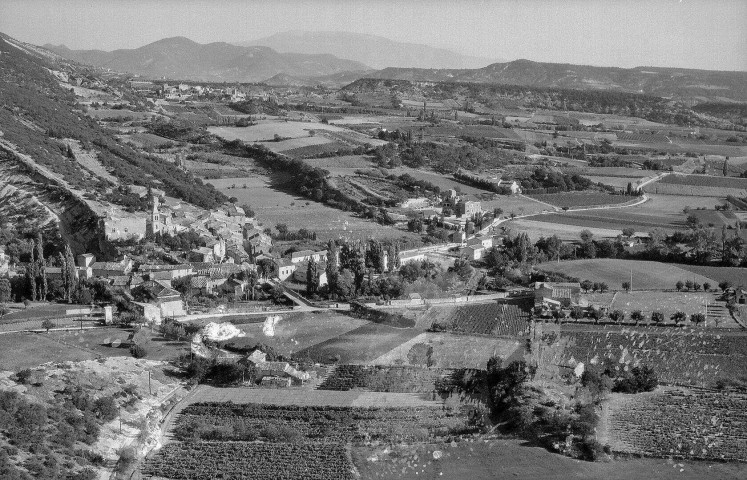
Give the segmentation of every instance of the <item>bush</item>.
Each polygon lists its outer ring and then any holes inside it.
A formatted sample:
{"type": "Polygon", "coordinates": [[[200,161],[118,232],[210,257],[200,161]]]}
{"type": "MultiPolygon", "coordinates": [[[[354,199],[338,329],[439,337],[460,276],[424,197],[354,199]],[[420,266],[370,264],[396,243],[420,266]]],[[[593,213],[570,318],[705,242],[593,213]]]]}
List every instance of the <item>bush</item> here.
{"type": "Polygon", "coordinates": [[[581,459],[589,461],[597,461],[605,452],[605,447],[599,442],[595,439],[591,438],[585,438],[580,442],[578,444],[579,453],[581,459]]]}
{"type": "Polygon", "coordinates": [[[130,346],[130,352],[134,358],[143,358],[147,355],[147,351],[146,350],[143,346],[137,344],[130,346]]]}
{"type": "Polygon", "coordinates": [[[118,409],[114,398],[110,396],[106,396],[98,399],[94,402],[93,411],[102,422],[108,422],[116,418],[118,414],[118,409]]]}

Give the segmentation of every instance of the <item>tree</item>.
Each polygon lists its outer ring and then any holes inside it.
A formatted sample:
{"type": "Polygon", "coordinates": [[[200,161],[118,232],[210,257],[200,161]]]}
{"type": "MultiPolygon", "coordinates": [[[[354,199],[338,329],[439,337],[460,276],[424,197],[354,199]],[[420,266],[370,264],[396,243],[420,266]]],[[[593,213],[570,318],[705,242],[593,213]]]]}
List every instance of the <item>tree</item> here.
{"type": "Polygon", "coordinates": [[[585,229],[580,232],[579,236],[583,243],[590,243],[593,237],[593,233],[590,230],[586,229],[585,229]]]}
{"type": "Polygon", "coordinates": [[[631,288],[631,285],[629,281],[626,281],[622,282],[622,287],[625,291],[629,292],[631,288]]]}
{"type": "Polygon", "coordinates": [[[721,290],[724,291],[725,291],[731,288],[732,286],[731,282],[727,281],[720,281],[718,285],[721,290]]]}
{"type": "Polygon", "coordinates": [[[678,325],[682,322],[683,322],[687,319],[687,315],[686,313],[681,311],[676,312],[670,316],[671,321],[672,320],[678,325]]]}
{"type": "Polygon", "coordinates": [[[700,313],[695,313],[690,316],[690,321],[697,325],[702,324],[700,323],[705,323],[706,319],[706,318],[705,314],[698,312],[700,313]]]}
{"type": "Polygon", "coordinates": [[[726,177],[728,176],[728,165],[729,157],[727,156],[724,161],[723,163],[723,167],[722,172],[723,176],[726,177]]]}
{"type": "Polygon", "coordinates": [[[75,266],[75,259],[69,244],[66,243],[64,253],[64,270],[63,274],[66,296],[68,303],[72,302],[73,293],[77,290],[78,284],[77,272],[75,266]]]}
{"type": "Polygon", "coordinates": [[[622,231],[623,236],[630,238],[635,234],[635,229],[631,227],[625,227],[627,228],[623,228],[622,231]]]}
{"type": "Polygon", "coordinates": [[[49,319],[45,319],[41,324],[41,328],[45,329],[48,334],[49,330],[55,327],[55,325],[53,321],[49,319]]]}
{"type": "Polygon", "coordinates": [[[462,281],[467,281],[472,275],[474,270],[469,263],[469,261],[462,259],[456,259],[453,266],[448,269],[448,271],[452,271],[456,273],[462,281]]]}
{"type": "Polygon", "coordinates": [[[307,267],[306,278],[306,289],[307,293],[311,295],[315,294],[318,288],[319,280],[318,267],[316,262],[312,257],[308,263],[307,267]]]}
{"type": "Polygon", "coordinates": [[[10,280],[6,277],[0,277],[0,304],[9,302],[11,298],[11,291],[12,293],[11,287],[10,280]]]}
{"type": "Polygon", "coordinates": [[[275,266],[273,261],[270,259],[264,258],[257,261],[257,271],[261,278],[266,278],[273,274],[275,270],[275,266]]]}
{"type": "Polygon", "coordinates": [[[612,312],[610,312],[609,316],[614,322],[618,323],[622,323],[625,317],[625,313],[621,310],[615,310],[612,312]]]}
{"type": "Polygon", "coordinates": [[[607,292],[605,291],[609,290],[609,287],[605,282],[601,282],[599,285],[599,291],[602,293],[607,292]]]}
{"type": "Polygon", "coordinates": [[[588,292],[593,286],[593,284],[590,280],[586,279],[587,280],[583,280],[580,284],[581,288],[586,292],[588,292]]]}
{"type": "Polygon", "coordinates": [[[704,282],[703,285],[703,290],[707,292],[711,290],[711,286],[713,286],[708,282],[704,282]]]}
{"type": "Polygon", "coordinates": [[[677,291],[681,291],[683,289],[684,285],[684,283],[680,280],[681,281],[677,281],[675,285],[677,291]]]}
{"type": "Polygon", "coordinates": [[[694,291],[699,291],[701,287],[701,284],[697,283],[698,282],[693,282],[692,287],[694,291]]]}
{"type": "Polygon", "coordinates": [[[686,219],[686,224],[689,228],[694,229],[695,229],[700,225],[700,221],[697,216],[693,214],[689,214],[686,219]]]}
{"type": "Polygon", "coordinates": [[[689,291],[693,289],[694,284],[692,280],[687,280],[685,283],[685,288],[689,291]]]}
{"type": "Polygon", "coordinates": [[[663,313],[658,311],[654,311],[651,315],[651,319],[655,324],[659,324],[664,322],[664,315],[663,313]]]}
{"type": "Polygon", "coordinates": [[[631,312],[630,317],[635,323],[637,325],[645,318],[641,310],[633,310],[635,311],[631,312]]]}

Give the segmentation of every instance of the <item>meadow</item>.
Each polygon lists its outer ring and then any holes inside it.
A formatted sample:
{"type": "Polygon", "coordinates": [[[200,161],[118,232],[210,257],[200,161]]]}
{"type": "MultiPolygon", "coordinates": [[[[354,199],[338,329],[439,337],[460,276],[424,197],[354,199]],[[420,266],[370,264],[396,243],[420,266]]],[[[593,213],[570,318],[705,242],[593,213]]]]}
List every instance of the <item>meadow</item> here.
{"type": "Polygon", "coordinates": [[[323,204],[287,193],[273,188],[270,177],[261,175],[251,177],[229,178],[209,180],[218,190],[230,197],[237,197],[239,205],[248,204],[255,210],[256,216],[265,226],[272,227],[280,223],[287,224],[290,229],[295,230],[303,228],[317,232],[319,240],[343,238],[355,239],[378,238],[400,239],[404,237],[411,241],[419,241],[421,236],[388,226],[384,226],[323,204]]]}
{"type": "Polygon", "coordinates": [[[516,233],[523,232],[527,233],[534,242],[541,237],[549,237],[555,235],[562,240],[567,241],[578,241],[580,230],[585,229],[591,231],[595,239],[608,238],[615,238],[622,233],[620,228],[614,229],[608,224],[603,224],[605,228],[600,228],[591,226],[582,228],[575,223],[569,220],[568,224],[562,223],[563,215],[540,215],[527,218],[513,220],[502,225],[516,233]],[[547,217],[547,221],[540,221],[535,219],[547,217]]]}
{"type": "Polygon", "coordinates": [[[636,197],[620,195],[612,195],[607,193],[597,192],[560,192],[562,193],[544,194],[537,194],[527,195],[531,198],[562,208],[580,208],[598,206],[622,204],[636,200],[636,197]]]}
{"type": "Polygon", "coordinates": [[[673,264],[662,263],[658,262],[616,259],[582,259],[541,264],[538,268],[542,270],[560,272],[582,280],[586,279],[596,282],[606,282],[611,290],[622,290],[622,282],[629,281],[632,273],[633,281],[633,289],[642,290],[658,290],[662,289],[673,290],[677,281],[693,280],[701,284],[707,282],[715,286],[718,282],[713,279],[687,271],[673,264]]]}
{"type": "Polygon", "coordinates": [[[332,125],[315,122],[283,121],[272,120],[260,120],[256,125],[245,127],[234,127],[212,126],[207,128],[209,132],[227,140],[239,140],[250,143],[274,140],[276,134],[281,137],[294,138],[299,138],[310,137],[309,131],[321,129],[335,131],[345,131],[346,129],[332,125]]]}
{"type": "Polygon", "coordinates": [[[678,264],[677,266],[682,269],[690,272],[694,274],[707,277],[712,278],[718,282],[727,281],[736,286],[743,286],[747,287],[747,268],[733,267],[725,267],[701,265],[678,264]]]}

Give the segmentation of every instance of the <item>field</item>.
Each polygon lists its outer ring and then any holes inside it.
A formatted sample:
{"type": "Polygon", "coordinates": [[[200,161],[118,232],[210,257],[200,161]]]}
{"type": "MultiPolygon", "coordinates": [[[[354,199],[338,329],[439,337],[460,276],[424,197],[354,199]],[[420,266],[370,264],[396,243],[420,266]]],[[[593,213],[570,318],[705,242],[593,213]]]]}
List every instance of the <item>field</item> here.
{"type": "Polygon", "coordinates": [[[398,239],[405,237],[410,241],[419,241],[421,236],[360,218],[349,212],[344,212],[317,202],[296,196],[273,188],[269,177],[259,175],[251,177],[228,178],[209,180],[216,188],[230,197],[236,196],[239,204],[247,203],[255,210],[257,218],[270,228],[280,223],[284,223],[294,230],[304,228],[317,232],[319,240],[336,239],[341,237],[353,239],[384,238],[398,239]],[[230,188],[235,184],[237,188],[230,188]]]}
{"type": "Polygon", "coordinates": [[[352,330],[344,334],[300,351],[295,355],[299,358],[310,358],[319,362],[329,362],[330,358],[339,356],[339,363],[368,363],[418,335],[420,331],[413,329],[399,328],[373,323],[352,330]]]}
{"type": "Polygon", "coordinates": [[[620,204],[635,201],[637,197],[633,197],[621,195],[614,195],[598,192],[561,192],[563,193],[545,194],[533,194],[528,196],[537,200],[562,208],[573,208],[620,204]]]}
{"type": "Polygon", "coordinates": [[[728,460],[747,461],[747,395],[741,394],[678,389],[665,389],[661,391],[612,400],[610,408],[609,427],[613,450],[630,453],[661,457],[668,457],[723,461],[728,460]]]}
{"type": "Polygon", "coordinates": [[[471,368],[484,369],[492,356],[498,356],[505,360],[523,356],[522,341],[517,340],[484,336],[459,335],[444,333],[435,333],[427,332],[416,336],[369,362],[376,365],[406,365],[410,363],[408,356],[414,345],[421,344],[433,348],[431,359],[435,368],[471,368]]]}
{"type": "Polygon", "coordinates": [[[608,229],[618,229],[620,233],[623,228],[630,227],[634,228],[637,233],[648,232],[656,228],[660,228],[668,230],[686,229],[684,214],[676,216],[664,217],[639,213],[631,208],[623,209],[605,209],[585,211],[567,212],[534,216],[531,220],[542,222],[581,227],[608,229]]]}
{"type": "Polygon", "coordinates": [[[689,175],[685,176],[681,175],[668,175],[659,180],[660,183],[666,183],[680,185],[692,186],[713,187],[726,188],[747,189],[747,179],[742,179],[730,177],[717,177],[701,175],[689,175]]]}
{"type": "Polygon", "coordinates": [[[158,148],[174,144],[174,141],[149,133],[133,133],[135,134],[123,135],[121,138],[126,141],[129,141],[143,148],[158,148]]]}
{"type": "Polygon", "coordinates": [[[281,320],[274,325],[272,336],[267,335],[263,332],[265,316],[257,316],[258,322],[239,325],[240,329],[248,335],[241,342],[252,345],[259,343],[271,346],[279,354],[290,356],[299,351],[339,336],[367,324],[368,322],[347,316],[325,312],[323,313],[308,313],[285,315],[281,315],[281,320]]]}
{"type": "Polygon", "coordinates": [[[200,385],[193,395],[188,400],[189,404],[196,403],[224,403],[229,402],[235,404],[259,404],[283,406],[305,406],[358,407],[432,407],[441,404],[416,394],[404,393],[354,391],[335,391],[313,390],[294,388],[281,390],[277,389],[219,388],[204,385],[200,385]]]}
{"type": "Polygon", "coordinates": [[[310,137],[309,130],[319,130],[344,131],[347,129],[321,123],[313,122],[283,121],[267,120],[265,121],[259,121],[257,125],[246,127],[220,127],[218,126],[208,127],[208,131],[227,140],[233,140],[237,139],[249,143],[274,140],[275,134],[281,137],[294,138],[301,138],[310,137]]]}
{"type": "Polygon", "coordinates": [[[622,282],[630,280],[632,270],[633,284],[633,289],[644,290],[674,289],[674,284],[679,280],[685,281],[689,279],[702,284],[708,282],[715,286],[718,282],[707,277],[689,272],[675,265],[657,262],[615,259],[584,259],[564,261],[557,263],[548,262],[539,266],[541,270],[561,272],[581,280],[588,279],[594,282],[606,282],[612,290],[622,290],[622,282]]]}
{"type": "Polygon", "coordinates": [[[330,143],[330,140],[321,136],[309,136],[305,137],[292,138],[285,140],[268,142],[264,142],[263,145],[275,152],[283,152],[294,149],[317,145],[321,145],[330,143]]]}
{"type": "Polygon", "coordinates": [[[643,179],[640,177],[634,177],[612,176],[603,176],[583,174],[584,177],[589,179],[594,183],[600,183],[614,187],[618,189],[625,189],[629,183],[634,187],[643,179]]]}
{"type": "Polygon", "coordinates": [[[349,149],[349,146],[339,142],[334,141],[321,144],[317,144],[284,150],[283,153],[288,156],[296,158],[303,158],[321,155],[328,155],[333,154],[341,150],[349,149]]]}
{"type": "Polygon", "coordinates": [[[623,327],[611,325],[595,326],[564,325],[560,334],[554,341],[562,345],[562,349],[553,359],[550,355],[544,356],[545,361],[561,365],[574,365],[573,361],[608,366],[619,373],[639,365],[647,365],[653,367],[661,383],[713,388],[718,381],[745,380],[747,369],[747,346],[743,332],[713,331],[701,328],[651,327],[623,327]]]}
{"type": "Polygon", "coordinates": [[[640,309],[649,321],[651,312],[658,311],[664,314],[666,323],[674,323],[669,319],[674,312],[681,311],[689,315],[696,313],[707,313],[707,326],[712,327],[717,324],[721,328],[738,328],[737,324],[731,319],[725,307],[725,303],[717,301],[719,294],[704,292],[693,292],[685,291],[681,292],[647,291],[633,291],[628,293],[621,292],[614,296],[614,300],[610,302],[604,302],[613,310],[622,310],[626,315],[626,322],[631,322],[629,316],[632,311],[640,309]]]}
{"type": "Polygon", "coordinates": [[[723,267],[696,265],[680,264],[679,267],[695,274],[712,278],[718,282],[724,281],[728,281],[737,286],[747,286],[747,268],[731,267],[723,267]]]}
{"type": "Polygon", "coordinates": [[[435,319],[430,327],[457,333],[506,336],[522,336],[528,332],[529,321],[529,315],[514,304],[500,304],[492,302],[458,306],[430,307],[434,310],[441,310],[435,313],[435,319]]]}
{"type": "Polygon", "coordinates": [[[584,462],[562,456],[518,439],[501,439],[470,442],[438,443],[407,446],[385,446],[359,447],[352,450],[354,462],[363,480],[409,480],[414,478],[488,480],[509,478],[543,480],[596,480],[600,479],[615,480],[646,479],[669,480],[700,480],[707,478],[734,480],[744,478],[744,464],[645,458],[618,458],[608,462],[584,462]]]}
{"type": "MultiPolygon", "coordinates": [[[[576,221],[568,220],[568,225],[561,221],[565,217],[565,213],[561,215],[542,215],[535,217],[524,218],[515,220],[502,224],[516,233],[522,232],[526,232],[532,240],[536,242],[541,236],[548,237],[556,234],[561,240],[568,241],[579,241],[579,232],[583,229],[578,226],[576,221]],[[542,221],[534,220],[537,218],[547,218],[547,221],[542,221]]],[[[607,228],[590,227],[584,227],[591,231],[595,239],[606,238],[616,238],[621,232],[620,228],[615,229],[609,228],[614,225],[602,224],[607,228]]],[[[583,226],[591,222],[583,221],[583,226]]]]}
{"type": "Polygon", "coordinates": [[[287,443],[279,444],[240,442],[206,442],[184,443],[168,443],[144,464],[142,471],[144,476],[166,477],[175,480],[212,480],[216,478],[250,478],[254,480],[294,480],[300,478],[311,480],[350,479],[354,478],[343,446],[333,446],[322,444],[298,444],[287,443]],[[247,476],[247,472],[251,472],[251,477],[247,476]]]}
{"type": "Polygon", "coordinates": [[[160,116],[150,112],[140,112],[124,109],[112,109],[102,108],[100,109],[89,109],[86,114],[98,120],[103,120],[111,118],[135,120],[147,120],[154,116],[160,116]]]}
{"type": "Polygon", "coordinates": [[[318,158],[308,158],[303,161],[312,166],[325,169],[329,171],[333,174],[342,175],[353,175],[356,169],[365,169],[373,166],[370,158],[362,155],[350,155],[346,156],[342,156],[318,158]]]}

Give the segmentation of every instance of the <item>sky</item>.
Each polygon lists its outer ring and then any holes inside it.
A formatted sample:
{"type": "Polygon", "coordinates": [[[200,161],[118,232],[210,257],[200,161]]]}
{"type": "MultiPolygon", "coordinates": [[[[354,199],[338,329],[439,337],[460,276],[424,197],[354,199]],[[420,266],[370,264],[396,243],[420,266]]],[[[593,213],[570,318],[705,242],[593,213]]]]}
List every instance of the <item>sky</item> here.
{"type": "Polygon", "coordinates": [[[443,47],[466,54],[489,58],[516,59],[619,67],[654,66],[747,71],[747,0],[365,0],[0,0],[0,31],[23,41],[36,44],[62,44],[75,49],[100,49],[135,48],[166,37],[184,36],[201,43],[246,41],[289,30],[346,31],[379,35],[395,40],[443,47]]]}

